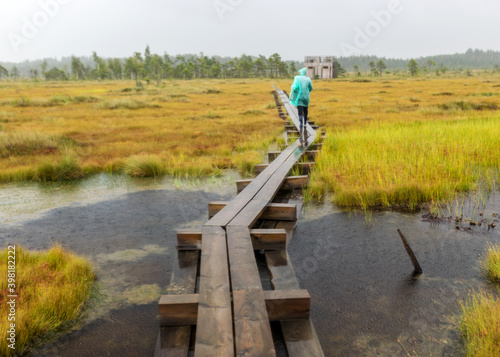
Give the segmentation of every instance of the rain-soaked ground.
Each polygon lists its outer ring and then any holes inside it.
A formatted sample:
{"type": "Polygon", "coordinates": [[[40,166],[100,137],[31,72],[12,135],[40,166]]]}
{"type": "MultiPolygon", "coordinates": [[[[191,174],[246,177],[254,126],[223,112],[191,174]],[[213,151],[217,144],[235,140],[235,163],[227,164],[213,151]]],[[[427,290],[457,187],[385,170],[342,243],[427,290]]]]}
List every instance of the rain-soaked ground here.
{"type": "MultiPolygon", "coordinates": [[[[422,213],[374,212],[368,220],[364,214],[343,211],[327,203],[306,206],[288,250],[301,285],[312,295],[312,318],[326,356],[461,356],[461,342],[456,323],[459,298],[465,298],[471,289],[488,288],[478,263],[488,244],[500,241],[498,228],[488,229],[486,224],[471,227],[468,222],[460,222],[458,230],[454,221],[422,221],[422,213]],[[405,234],[419,260],[424,273],[416,277],[412,275],[413,268],[397,232],[398,227],[405,234]]],[[[92,260],[99,278],[100,293],[83,319],[68,332],[32,351],[30,356],[152,356],[158,331],[157,302],[159,296],[168,284],[176,253],[176,229],[199,228],[206,219],[208,201],[230,199],[235,193],[235,174],[218,180],[207,180],[194,184],[170,179],[160,180],[136,180],[119,176],[99,175],[76,183],[58,184],[10,184],[0,186],[0,241],[2,245],[17,243],[33,249],[49,248],[54,241],[92,260]]],[[[465,214],[491,220],[493,213],[500,213],[499,197],[491,197],[478,205],[466,199],[464,207],[465,214]]]]}

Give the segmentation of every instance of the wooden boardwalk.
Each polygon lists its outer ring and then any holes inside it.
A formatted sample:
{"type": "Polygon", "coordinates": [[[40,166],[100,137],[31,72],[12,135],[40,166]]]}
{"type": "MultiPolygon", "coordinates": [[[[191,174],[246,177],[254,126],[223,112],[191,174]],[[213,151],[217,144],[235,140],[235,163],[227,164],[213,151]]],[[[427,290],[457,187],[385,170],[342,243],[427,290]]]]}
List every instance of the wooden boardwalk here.
{"type": "MultiPolygon", "coordinates": [[[[308,150],[316,140],[316,128],[308,124],[301,138],[294,141],[282,151],[269,153],[269,163],[256,167],[257,178],[237,182],[238,194],[231,202],[212,202],[209,207],[209,218],[200,231],[178,231],[178,261],[173,272],[167,295],[161,296],[159,303],[160,329],[154,356],[276,356],[275,343],[276,329],[271,330],[271,321],[277,321],[286,349],[281,355],[296,356],[324,356],[310,318],[310,297],[307,291],[301,290],[286,250],[286,245],[293,233],[302,204],[300,192],[307,181],[307,176],[288,176],[294,166],[306,173],[313,166],[314,162],[299,163],[299,159],[304,156],[313,161],[320,147],[316,142],[312,150],[308,150]],[[254,251],[263,251],[273,290],[264,290],[254,251]]],[[[279,114],[284,122],[286,131],[293,132],[299,129],[299,121],[296,109],[288,101],[287,95],[277,88],[274,93],[279,114]]]]}

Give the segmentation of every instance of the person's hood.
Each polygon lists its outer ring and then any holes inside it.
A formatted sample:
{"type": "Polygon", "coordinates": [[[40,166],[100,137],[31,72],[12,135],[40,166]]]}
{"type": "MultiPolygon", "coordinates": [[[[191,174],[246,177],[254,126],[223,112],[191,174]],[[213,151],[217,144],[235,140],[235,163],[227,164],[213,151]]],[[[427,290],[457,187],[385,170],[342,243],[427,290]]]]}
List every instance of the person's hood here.
{"type": "Polygon", "coordinates": [[[306,76],[307,70],[307,68],[303,68],[298,71],[299,72],[301,76],[306,76]]]}

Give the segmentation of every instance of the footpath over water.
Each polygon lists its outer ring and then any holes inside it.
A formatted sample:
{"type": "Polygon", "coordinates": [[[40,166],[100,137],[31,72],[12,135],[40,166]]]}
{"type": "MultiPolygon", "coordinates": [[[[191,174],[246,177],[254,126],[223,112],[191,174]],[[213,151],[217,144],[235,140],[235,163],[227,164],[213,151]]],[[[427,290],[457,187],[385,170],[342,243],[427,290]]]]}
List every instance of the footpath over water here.
{"type": "MultiPolygon", "coordinates": [[[[155,356],[204,356],[324,356],[309,315],[310,297],[307,291],[300,288],[285,247],[293,233],[302,206],[301,189],[307,184],[307,176],[288,176],[291,171],[302,170],[307,173],[313,162],[298,162],[302,157],[313,158],[321,144],[315,144],[317,134],[310,122],[302,133],[298,133],[300,137],[282,151],[269,153],[269,164],[258,165],[255,172],[260,172],[255,179],[238,181],[238,195],[229,202],[212,202],[209,206],[209,219],[203,226],[201,231],[178,231],[178,261],[174,268],[167,295],[161,296],[159,303],[160,329],[155,352],[155,356]],[[264,290],[256,258],[256,250],[265,256],[265,261],[271,280],[272,290],[264,290]],[[286,348],[275,349],[276,340],[284,341],[286,348]]],[[[275,87],[275,98],[278,110],[288,134],[293,135],[298,132],[299,122],[296,108],[289,104],[287,94],[275,87]],[[282,111],[283,106],[289,117],[282,111]]]]}

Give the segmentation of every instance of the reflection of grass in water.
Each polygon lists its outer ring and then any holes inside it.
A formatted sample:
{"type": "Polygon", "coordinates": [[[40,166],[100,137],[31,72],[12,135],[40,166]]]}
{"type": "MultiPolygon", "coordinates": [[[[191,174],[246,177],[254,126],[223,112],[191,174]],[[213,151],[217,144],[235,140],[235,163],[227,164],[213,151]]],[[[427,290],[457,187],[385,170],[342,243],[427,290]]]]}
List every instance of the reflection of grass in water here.
{"type": "Polygon", "coordinates": [[[145,257],[151,254],[165,254],[169,250],[165,247],[161,247],[158,245],[147,245],[140,249],[133,249],[117,251],[113,253],[109,254],[100,254],[97,258],[99,262],[132,262],[141,260],[145,257]]]}
{"type": "MultiPolygon", "coordinates": [[[[7,317],[11,306],[6,303],[11,299],[8,295],[8,280],[3,278],[0,281],[0,295],[2,302],[0,306],[1,313],[4,318],[0,319],[0,332],[3,337],[0,341],[0,354],[6,356],[21,353],[37,338],[42,338],[47,334],[62,328],[79,317],[85,302],[91,296],[92,286],[95,278],[90,265],[86,260],[67,251],[59,245],[56,245],[48,251],[30,252],[17,245],[15,252],[15,262],[16,270],[14,279],[16,285],[14,294],[17,294],[15,309],[15,321],[9,321],[7,317]],[[15,323],[16,337],[15,350],[8,348],[7,331],[10,327],[10,323],[15,323]]],[[[9,251],[5,248],[0,254],[0,260],[5,263],[0,264],[0,273],[2,277],[7,277],[9,251]]]]}
{"type": "Polygon", "coordinates": [[[145,285],[136,286],[125,290],[122,294],[123,298],[129,303],[134,304],[147,304],[158,300],[161,290],[158,284],[143,284],[145,285]]]}

